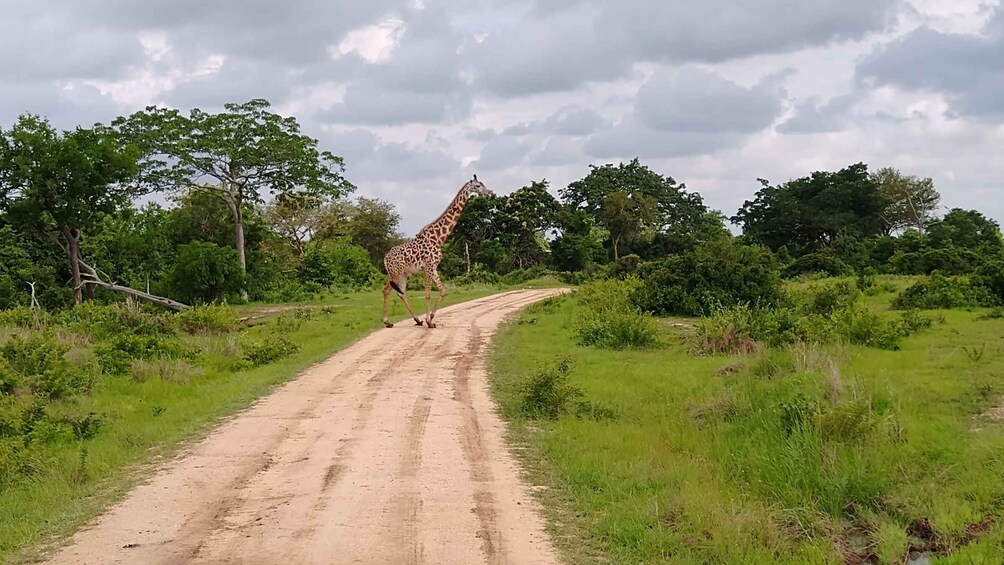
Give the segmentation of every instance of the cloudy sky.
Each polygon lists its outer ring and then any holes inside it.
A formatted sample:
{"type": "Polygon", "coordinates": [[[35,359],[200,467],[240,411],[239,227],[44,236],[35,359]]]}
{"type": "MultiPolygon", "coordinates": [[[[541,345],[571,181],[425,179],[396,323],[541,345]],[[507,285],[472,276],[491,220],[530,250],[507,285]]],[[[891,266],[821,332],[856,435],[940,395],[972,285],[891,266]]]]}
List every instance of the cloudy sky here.
{"type": "Polygon", "coordinates": [[[431,219],[473,172],[496,192],[507,193],[535,179],[549,179],[553,191],[586,174],[589,166],[634,158],[702,193],[710,205],[730,215],[758,188],[757,176],[779,182],[820,169],[834,170],[858,161],[933,178],[946,206],[975,207],[1004,223],[1004,10],[997,0],[738,0],[669,1],[469,0],[285,0],[137,2],[133,0],[0,0],[0,127],[7,127],[24,111],[45,115],[61,128],[103,122],[151,104],[208,110],[253,98],[268,98],[281,113],[295,115],[308,133],[346,160],[347,175],[362,195],[381,197],[398,205],[408,236],[431,219]]]}

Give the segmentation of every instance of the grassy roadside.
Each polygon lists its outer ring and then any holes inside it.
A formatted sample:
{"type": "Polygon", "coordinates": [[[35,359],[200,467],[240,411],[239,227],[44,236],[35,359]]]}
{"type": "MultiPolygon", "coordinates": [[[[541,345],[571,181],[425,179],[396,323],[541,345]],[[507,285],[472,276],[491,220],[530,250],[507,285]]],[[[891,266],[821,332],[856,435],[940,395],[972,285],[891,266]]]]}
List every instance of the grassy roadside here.
{"type": "MultiPolygon", "coordinates": [[[[899,352],[849,345],[787,347],[749,355],[691,356],[686,319],[664,324],[659,348],[615,351],[580,346],[572,327],[581,307],[574,298],[562,298],[532,307],[496,334],[490,360],[493,390],[531,483],[548,487],[540,493],[553,536],[569,563],[901,563],[923,556],[930,563],[998,564],[1004,556],[1004,425],[990,416],[1004,389],[1004,319],[980,319],[984,311],[944,311],[945,321],[905,339],[899,352]],[[581,390],[577,403],[590,407],[552,419],[526,416],[527,383],[531,375],[555,375],[560,358],[568,359],[566,390],[581,390]]],[[[893,294],[866,297],[868,305],[884,310],[893,294]]]]}
{"type": "MultiPolygon", "coordinates": [[[[81,415],[95,413],[101,420],[99,433],[45,443],[38,455],[38,463],[27,478],[4,490],[0,499],[0,562],[30,560],[41,545],[71,533],[116,500],[149,471],[147,464],[177,451],[181,443],[206,433],[216,421],[244,408],[270,390],[380,326],[381,295],[377,290],[326,297],[323,305],[296,305],[310,313],[274,312],[238,334],[186,335],[179,338],[188,346],[202,351],[198,368],[172,361],[151,362],[147,372],[156,373],[139,379],[134,361],[132,377],[101,377],[89,393],[48,403],[48,413],[81,415]],[[235,362],[242,344],[265,340],[277,334],[300,347],[294,354],[253,369],[235,362]]],[[[73,342],[73,363],[91,358],[101,344],[59,328],[52,340],[73,342]]],[[[450,289],[445,306],[493,294],[506,289],[481,285],[450,289]]],[[[0,326],[0,347],[26,330],[0,326]]],[[[421,309],[424,298],[420,292],[410,292],[412,304],[421,309]]],[[[395,299],[394,319],[407,315],[400,301],[395,299]]],[[[262,307],[244,307],[238,312],[241,316],[260,311],[262,307]]],[[[512,287],[544,286],[552,283],[538,282],[512,287]]]]}

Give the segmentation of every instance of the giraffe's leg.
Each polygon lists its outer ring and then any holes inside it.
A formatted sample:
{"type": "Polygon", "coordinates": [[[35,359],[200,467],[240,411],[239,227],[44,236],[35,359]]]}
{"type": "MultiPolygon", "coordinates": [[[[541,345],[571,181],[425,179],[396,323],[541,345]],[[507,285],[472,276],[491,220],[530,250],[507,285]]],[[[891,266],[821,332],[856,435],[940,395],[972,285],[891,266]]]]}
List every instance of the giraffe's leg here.
{"type": "Polygon", "coordinates": [[[425,320],[427,327],[432,328],[436,327],[432,320],[432,316],[430,312],[431,289],[432,275],[429,271],[426,271],[425,276],[425,320]]]}
{"type": "Polygon", "coordinates": [[[392,290],[390,279],[389,277],[388,280],[383,289],[383,323],[386,328],[391,328],[395,325],[389,321],[389,296],[392,290]]]}
{"type": "Polygon", "coordinates": [[[446,287],[442,282],[437,272],[433,270],[432,277],[432,281],[435,285],[439,293],[439,296],[432,310],[430,317],[430,321],[434,318],[446,295],[446,287]]]}
{"type": "Polygon", "coordinates": [[[415,322],[416,325],[420,326],[424,323],[415,314],[407,298],[407,277],[400,277],[395,281],[393,280],[387,284],[393,287],[405,305],[409,313],[415,322]]]}

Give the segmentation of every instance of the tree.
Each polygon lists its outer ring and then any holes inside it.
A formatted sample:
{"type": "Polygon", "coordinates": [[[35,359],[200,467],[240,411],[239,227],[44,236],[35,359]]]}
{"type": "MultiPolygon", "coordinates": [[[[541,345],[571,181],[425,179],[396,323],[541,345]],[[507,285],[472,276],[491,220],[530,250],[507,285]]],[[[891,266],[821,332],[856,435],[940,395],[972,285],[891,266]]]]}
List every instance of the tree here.
{"type": "Polygon", "coordinates": [[[605,197],[600,217],[603,226],[610,232],[612,248],[615,262],[620,258],[619,251],[621,243],[630,243],[638,239],[645,230],[651,228],[656,221],[657,209],[657,203],[653,197],[643,194],[631,194],[625,191],[618,190],[610,193],[605,197]]]}
{"type": "Polygon", "coordinates": [[[289,244],[298,256],[304,256],[307,250],[307,242],[311,240],[321,226],[324,216],[321,197],[307,194],[281,194],[264,208],[263,214],[270,227],[281,239],[289,244]]]}
{"type": "Polygon", "coordinates": [[[883,234],[884,222],[882,218],[887,202],[868,173],[866,164],[859,163],[835,172],[815,172],[808,176],[773,187],[767,180],[758,179],[762,186],[752,201],[747,201],[731,220],[734,224],[741,225],[747,238],[776,250],[785,245],[795,256],[812,252],[831,244],[842,234],[864,239],[883,234]]]}
{"type": "Polygon", "coordinates": [[[240,291],[243,287],[243,274],[239,267],[237,253],[231,247],[222,247],[209,242],[194,242],[179,247],[177,260],[170,275],[170,283],[175,296],[190,302],[201,301],[207,303],[215,302],[240,291]]]}
{"type": "Polygon", "coordinates": [[[64,250],[70,267],[75,303],[82,303],[84,280],[82,276],[81,236],[96,225],[102,214],[109,214],[143,191],[138,180],[140,154],[136,146],[124,145],[102,128],[57,132],[47,120],[25,114],[10,130],[0,133],[0,206],[10,221],[29,227],[39,235],[57,241],[64,250]]]}
{"type": "Polygon", "coordinates": [[[501,238],[508,249],[514,267],[523,269],[546,260],[546,248],[542,243],[545,232],[556,226],[559,203],[548,191],[548,184],[546,180],[534,182],[515,191],[503,199],[498,220],[501,238]]]}
{"type": "Polygon", "coordinates": [[[232,216],[234,227],[234,241],[242,273],[247,271],[243,214],[247,204],[262,203],[264,193],[275,195],[301,194],[337,198],[355,189],[342,175],[344,169],[343,160],[329,152],[317,150],[317,140],[302,134],[295,118],[283,117],[269,111],[270,105],[266,100],[256,99],[242,104],[226,104],[224,113],[212,114],[194,108],[187,117],[176,110],[151,106],[128,117],[116,120],[113,124],[122,136],[141,145],[147,157],[144,162],[148,179],[165,189],[203,191],[216,197],[226,204],[232,216]]]}
{"type": "Polygon", "coordinates": [[[394,209],[393,205],[383,200],[359,197],[350,209],[347,225],[348,234],[354,244],[366,249],[373,263],[382,264],[384,255],[395,245],[402,241],[398,228],[400,221],[400,216],[394,209]]]}
{"type": "Polygon", "coordinates": [[[721,225],[720,218],[708,210],[699,194],[687,192],[685,185],[679,184],[671,177],[661,175],[644,166],[636,158],[627,164],[596,166],[591,165],[589,174],[561,191],[562,201],[573,209],[583,209],[599,224],[607,227],[611,233],[611,247],[616,249],[615,254],[619,255],[621,243],[641,234],[644,228],[650,228],[651,234],[674,234],[679,239],[684,234],[700,233],[696,240],[708,241],[721,234],[711,235],[707,228],[716,221],[721,225]],[[617,206],[616,210],[608,210],[608,205],[617,206]],[[619,229],[609,229],[613,222],[619,229]],[[620,240],[615,242],[618,233],[622,234],[620,240]]]}
{"type": "Polygon", "coordinates": [[[922,233],[933,218],[940,202],[940,194],[935,190],[932,179],[904,175],[897,169],[886,167],[874,172],[871,176],[879,191],[888,203],[882,215],[885,226],[886,235],[913,227],[922,233]]]}
{"type": "Polygon", "coordinates": [[[976,210],[966,210],[954,208],[941,219],[931,222],[928,228],[928,237],[933,247],[942,248],[955,246],[974,251],[982,251],[988,253],[999,253],[1004,246],[999,225],[976,210]]]}

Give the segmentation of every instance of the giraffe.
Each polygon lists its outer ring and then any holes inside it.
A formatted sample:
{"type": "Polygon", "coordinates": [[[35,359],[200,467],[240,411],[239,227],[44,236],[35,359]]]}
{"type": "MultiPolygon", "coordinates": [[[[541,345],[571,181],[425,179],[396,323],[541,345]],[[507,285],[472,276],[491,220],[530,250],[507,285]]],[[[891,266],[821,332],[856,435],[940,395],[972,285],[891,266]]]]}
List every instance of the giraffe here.
{"type": "Polygon", "coordinates": [[[384,261],[387,274],[387,281],[383,289],[383,323],[388,329],[394,326],[388,319],[388,301],[391,289],[399,295],[417,326],[422,326],[423,322],[415,314],[410,305],[406,294],[408,277],[419,272],[424,273],[425,285],[425,315],[424,324],[429,328],[435,328],[434,317],[446,294],[446,290],[437,272],[442,256],[441,248],[454,229],[470,196],[486,196],[492,194],[474,175],[473,180],[466,182],[443,213],[435,220],[423,228],[413,240],[390,249],[385,256],[384,261]],[[439,296],[430,312],[431,288],[432,284],[436,286],[439,296]]]}

